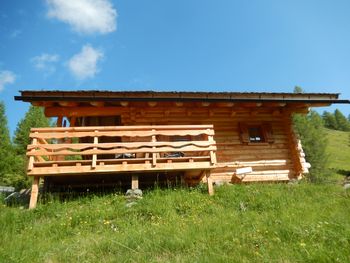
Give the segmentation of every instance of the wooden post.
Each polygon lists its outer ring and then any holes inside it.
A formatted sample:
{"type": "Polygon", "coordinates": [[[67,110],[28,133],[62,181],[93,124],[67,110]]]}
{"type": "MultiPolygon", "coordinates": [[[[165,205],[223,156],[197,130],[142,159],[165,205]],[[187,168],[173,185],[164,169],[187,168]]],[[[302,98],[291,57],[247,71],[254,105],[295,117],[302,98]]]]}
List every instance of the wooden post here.
{"type": "Polygon", "coordinates": [[[208,189],[208,194],[210,195],[214,195],[213,181],[212,180],[211,176],[211,172],[210,170],[206,170],[206,174],[208,189]]]}
{"type": "MultiPolygon", "coordinates": [[[[92,169],[95,169],[96,168],[97,160],[97,154],[93,154],[92,159],[92,169]]],[[[96,135],[94,138],[94,144],[96,144],[97,146],[98,142],[98,138],[96,135]]],[[[92,148],[95,150],[97,150],[97,147],[92,148]]],[[[95,130],[95,133],[99,131],[95,130]]]]}
{"type": "MultiPolygon", "coordinates": [[[[210,151],[210,154],[211,164],[214,165],[217,163],[216,154],[214,151],[210,151]]],[[[208,141],[213,143],[214,141],[214,140],[213,136],[208,136],[208,141]]]]}
{"type": "MultiPolygon", "coordinates": [[[[33,169],[35,160],[34,157],[35,156],[30,156],[29,158],[28,167],[28,171],[31,171],[33,169]]],[[[32,143],[32,145],[36,145],[37,143],[37,138],[33,138],[32,143]]],[[[35,148],[34,147],[31,151],[31,152],[35,152],[35,148]]],[[[35,132],[35,134],[38,134],[38,132],[35,132]]]]}
{"type": "Polygon", "coordinates": [[[34,209],[36,206],[38,197],[39,185],[40,177],[36,176],[35,175],[32,185],[31,194],[30,198],[29,209],[34,209]]]}
{"type": "Polygon", "coordinates": [[[132,181],[131,188],[133,189],[137,189],[139,188],[139,184],[138,177],[137,175],[132,175],[132,181]]]}
{"type": "MultiPolygon", "coordinates": [[[[153,152],[152,155],[152,166],[156,166],[156,161],[157,153],[153,152]]],[[[156,142],[156,137],[154,134],[152,137],[152,142],[156,142]]],[[[152,129],[152,132],[155,132],[155,129],[152,129]]],[[[154,149],[157,147],[152,147],[152,149],[154,149]]]]}

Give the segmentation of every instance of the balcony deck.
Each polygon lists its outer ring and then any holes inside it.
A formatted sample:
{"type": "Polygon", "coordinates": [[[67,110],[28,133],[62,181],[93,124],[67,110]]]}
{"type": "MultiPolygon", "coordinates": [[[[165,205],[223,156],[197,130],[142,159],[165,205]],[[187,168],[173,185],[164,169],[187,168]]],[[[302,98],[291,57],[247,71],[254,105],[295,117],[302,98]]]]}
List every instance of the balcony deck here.
{"type": "MultiPolygon", "coordinates": [[[[34,176],[33,188],[35,192],[40,177],[47,176],[85,175],[94,174],[141,173],[194,170],[209,171],[216,166],[216,146],[213,125],[163,125],[161,126],[108,126],[55,128],[35,128],[31,129],[30,137],[32,141],[27,150],[27,155],[29,159],[27,172],[28,176],[34,176]]],[[[136,177],[132,176],[132,186],[137,188],[138,183],[136,177]]],[[[210,181],[210,172],[206,174],[210,181]]]]}

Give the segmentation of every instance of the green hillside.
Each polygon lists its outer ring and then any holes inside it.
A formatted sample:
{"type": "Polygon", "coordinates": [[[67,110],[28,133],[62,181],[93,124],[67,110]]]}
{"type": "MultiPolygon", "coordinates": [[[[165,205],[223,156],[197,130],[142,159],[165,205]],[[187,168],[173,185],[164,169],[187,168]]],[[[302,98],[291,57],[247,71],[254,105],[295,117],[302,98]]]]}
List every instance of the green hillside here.
{"type": "Polygon", "coordinates": [[[91,195],[87,197],[62,203],[55,201],[39,205],[38,209],[31,211],[4,207],[0,207],[0,262],[350,262],[350,198],[339,185],[301,184],[297,185],[279,184],[249,184],[217,187],[215,196],[208,196],[204,188],[191,189],[154,190],[145,194],[144,198],[130,208],[126,207],[124,196],[111,194],[100,197],[91,195]]]}
{"type": "Polygon", "coordinates": [[[333,169],[350,171],[350,132],[348,132],[332,130],[327,129],[328,144],[327,151],[329,155],[329,161],[328,166],[333,169]]]}
{"type": "MultiPolygon", "coordinates": [[[[45,203],[39,202],[38,208],[30,211],[19,207],[7,207],[0,202],[0,262],[350,262],[350,192],[346,192],[338,182],[337,183],[312,184],[303,182],[297,185],[283,184],[264,184],[230,185],[217,187],[215,196],[208,196],[204,185],[194,188],[155,189],[144,193],[144,198],[128,208],[123,193],[108,194],[99,196],[94,194],[62,202],[53,198],[45,203]]],[[[328,150],[330,154],[329,167],[339,170],[350,170],[349,160],[350,154],[348,133],[327,130],[330,143],[328,150]]]]}

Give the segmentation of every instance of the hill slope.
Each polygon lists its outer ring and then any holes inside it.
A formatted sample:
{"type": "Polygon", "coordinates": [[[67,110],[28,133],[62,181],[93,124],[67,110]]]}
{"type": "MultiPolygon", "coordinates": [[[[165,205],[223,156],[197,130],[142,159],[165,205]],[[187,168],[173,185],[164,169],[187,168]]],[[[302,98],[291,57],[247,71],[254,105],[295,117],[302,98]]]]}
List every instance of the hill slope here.
{"type": "MultiPolygon", "coordinates": [[[[203,186],[193,189],[154,190],[145,193],[144,198],[131,207],[127,207],[122,193],[99,196],[91,194],[87,196],[62,202],[54,199],[45,203],[40,203],[35,211],[0,205],[0,262],[306,262],[350,262],[350,195],[338,184],[310,184],[302,183],[298,185],[278,184],[257,184],[224,186],[216,188],[216,194],[212,197],[207,195],[203,186]]],[[[339,170],[350,170],[349,158],[350,154],[348,133],[327,130],[329,141],[328,151],[330,155],[329,167],[339,170]]]]}
{"type": "Polygon", "coordinates": [[[207,195],[204,188],[188,189],[156,190],[146,193],[144,198],[135,205],[128,208],[122,195],[111,194],[100,197],[91,194],[87,197],[62,203],[57,201],[42,204],[35,210],[31,211],[5,207],[0,207],[0,262],[306,262],[350,262],[350,198],[339,185],[322,185],[302,184],[298,185],[278,184],[225,185],[216,189],[216,195],[212,197],[207,195]]]}
{"type": "Polygon", "coordinates": [[[328,166],[333,169],[340,170],[350,171],[350,132],[346,132],[326,129],[328,141],[327,153],[329,154],[329,159],[328,166]]]}

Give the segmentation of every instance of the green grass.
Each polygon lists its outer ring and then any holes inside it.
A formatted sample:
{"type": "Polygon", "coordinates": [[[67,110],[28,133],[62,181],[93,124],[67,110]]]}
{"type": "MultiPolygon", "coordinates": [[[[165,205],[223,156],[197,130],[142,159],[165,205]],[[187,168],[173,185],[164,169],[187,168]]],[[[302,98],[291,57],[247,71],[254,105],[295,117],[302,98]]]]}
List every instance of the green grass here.
{"type": "MultiPolygon", "coordinates": [[[[192,189],[155,190],[146,192],[143,199],[129,209],[122,194],[110,194],[102,196],[91,195],[62,202],[54,199],[45,203],[39,203],[38,208],[30,211],[19,207],[7,207],[3,205],[0,197],[0,262],[318,262],[350,262],[350,191],[346,192],[338,182],[344,177],[338,172],[331,175],[334,179],[322,184],[312,184],[302,183],[297,185],[279,184],[262,184],[236,185],[217,187],[215,196],[209,197],[203,187],[192,189]]],[[[349,133],[328,130],[330,159],[329,167],[336,171],[341,170],[350,171],[350,160],[349,133]]]]}
{"type": "Polygon", "coordinates": [[[39,204],[37,209],[31,211],[17,208],[1,207],[0,214],[0,262],[253,262],[350,262],[350,196],[338,185],[321,185],[303,184],[297,185],[277,184],[226,185],[216,189],[216,196],[210,197],[200,189],[155,190],[146,193],[143,199],[134,206],[127,208],[124,198],[120,195],[90,196],[62,203],[54,200],[45,204],[39,204]]]}
{"type": "Polygon", "coordinates": [[[328,144],[327,151],[329,155],[329,168],[340,170],[350,171],[350,132],[346,132],[326,129],[328,130],[326,130],[329,143],[328,144]]]}

